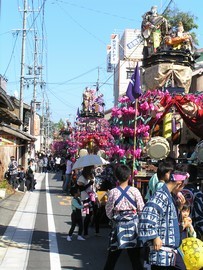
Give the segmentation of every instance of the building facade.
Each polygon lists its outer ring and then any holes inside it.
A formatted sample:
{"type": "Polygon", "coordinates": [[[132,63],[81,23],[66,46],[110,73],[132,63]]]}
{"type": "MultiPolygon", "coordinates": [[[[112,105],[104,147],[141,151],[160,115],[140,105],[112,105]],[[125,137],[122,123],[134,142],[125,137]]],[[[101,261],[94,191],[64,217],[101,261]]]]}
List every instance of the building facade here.
{"type": "Polygon", "coordinates": [[[114,105],[117,105],[119,96],[121,96],[125,94],[129,81],[134,70],[136,66],[137,62],[141,62],[142,58],[143,44],[141,36],[141,31],[137,29],[125,29],[120,39],[119,40],[119,49],[118,53],[119,55],[118,59],[118,63],[114,65],[114,70],[113,68],[114,76],[114,105]]]}

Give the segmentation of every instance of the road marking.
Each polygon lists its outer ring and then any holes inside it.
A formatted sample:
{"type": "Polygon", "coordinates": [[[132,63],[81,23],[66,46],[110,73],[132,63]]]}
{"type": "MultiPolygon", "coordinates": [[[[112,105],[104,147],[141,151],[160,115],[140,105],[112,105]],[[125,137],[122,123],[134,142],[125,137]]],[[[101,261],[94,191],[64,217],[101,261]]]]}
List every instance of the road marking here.
{"type": "Polygon", "coordinates": [[[57,240],[56,235],[56,231],[53,213],[51,198],[49,190],[48,179],[48,173],[46,173],[45,186],[46,184],[46,192],[47,210],[48,225],[49,237],[49,244],[50,264],[51,270],[61,270],[60,256],[59,255],[57,240]]]}
{"type": "Polygon", "coordinates": [[[65,206],[70,206],[70,203],[60,202],[59,203],[60,205],[65,206]]]}

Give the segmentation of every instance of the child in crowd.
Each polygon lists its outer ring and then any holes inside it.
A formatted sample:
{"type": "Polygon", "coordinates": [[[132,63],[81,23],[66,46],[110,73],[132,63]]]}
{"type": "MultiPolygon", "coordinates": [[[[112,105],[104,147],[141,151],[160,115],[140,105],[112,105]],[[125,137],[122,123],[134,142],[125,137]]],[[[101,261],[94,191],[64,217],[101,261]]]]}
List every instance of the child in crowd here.
{"type": "Polygon", "coordinates": [[[159,162],[158,166],[157,173],[153,175],[149,181],[147,195],[146,193],[145,199],[149,200],[156,191],[161,188],[166,181],[168,181],[170,174],[175,168],[175,164],[172,159],[169,159],[169,158],[159,162]]]}
{"type": "Polygon", "coordinates": [[[99,237],[99,210],[98,208],[99,204],[98,197],[96,192],[95,179],[95,175],[94,166],[86,166],[88,167],[84,167],[81,174],[77,180],[77,184],[81,192],[81,199],[84,205],[84,211],[85,215],[84,222],[84,237],[88,237],[89,226],[91,222],[92,216],[93,218],[93,222],[95,226],[95,235],[99,237]]]}
{"type": "Polygon", "coordinates": [[[189,237],[195,237],[196,239],[196,233],[192,224],[192,219],[190,217],[190,209],[191,207],[189,202],[187,200],[183,206],[182,205],[181,214],[181,235],[182,239],[189,237]]]}
{"type": "Polygon", "coordinates": [[[189,201],[191,207],[190,208],[191,216],[193,225],[198,238],[201,240],[203,240],[203,192],[195,186],[196,184],[192,182],[192,178],[189,178],[189,181],[182,191],[182,193],[186,199],[188,201],[189,201]]]}
{"type": "Polygon", "coordinates": [[[73,197],[71,204],[72,209],[71,220],[72,224],[67,237],[67,241],[72,241],[72,235],[75,229],[76,225],[80,226],[79,227],[77,240],[86,240],[82,237],[83,225],[82,214],[81,209],[83,209],[83,206],[80,199],[80,191],[78,187],[72,187],[71,192],[71,194],[73,197]]]}
{"type": "Polygon", "coordinates": [[[110,235],[109,248],[108,256],[103,270],[113,270],[120,255],[122,251],[126,249],[132,265],[133,270],[139,269],[137,270],[143,269],[143,264],[141,256],[141,249],[137,247],[138,223],[138,217],[144,206],[143,198],[139,190],[136,188],[128,185],[129,180],[131,176],[131,170],[128,166],[123,164],[119,164],[115,170],[115,176],[119,182],[119,186],[112,189],[108,192],[108,199],[105,208],[107,217],[111,220],[112,228],[110,235]]]}
{"type": "Polygon", "coordinates": [[[25,172],[24,167],[19,166],[18,171],[18,177],[19,185],[18,190],[24,192],[25,188],[25,172]]]}

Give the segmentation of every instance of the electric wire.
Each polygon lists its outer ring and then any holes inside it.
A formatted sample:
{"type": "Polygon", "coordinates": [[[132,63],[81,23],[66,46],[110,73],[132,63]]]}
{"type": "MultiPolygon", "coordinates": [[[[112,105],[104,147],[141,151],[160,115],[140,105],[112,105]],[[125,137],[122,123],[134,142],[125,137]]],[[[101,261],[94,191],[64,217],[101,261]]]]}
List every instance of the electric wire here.
{"type": "MultiPolygon", "coordinates": [[[[31,23],[29,23],[29,27],[28,31],[30,31],[33,26],[37,20],[37,19],[43,12],[43,17],[44,19],[45,5],[46,0],[44,0],[38,13],[37,16],[34,16],[33,14],[33,19],[31,23]]],[[[98,38],[96,36],[86,29],[79,23],[69,14],[65,11],[66,14],[77,24],[85,31],[101,42],[101,43],[106,45],[107,44],[98,38]]],[[[96,69],[92,69],[91,71],[88,71],[82,74],[70,79],[60,83],[58,83],[59,86],[67,84],[69,84],[69,82],[76,80],[82,76],[83,76],[96,69]]],[[[110,75],[105,82],[101,83],[100,88],[104,86],[113,76],[113,74],[110,75]]],[[[64,1],[55,1],[58,2],[65,3],[67,4],[71,4],[64,1]]],[[[90,11],[99,12],[99,11],[91,9],[89,9],[90,11]]],[[[105,13],[103,11],[103,14],[111,16],[111,14],[105,13]]],[[[45,29],[44,28],[44,24],[41,23],[41,28],[45,29]]],[[[57,3],[57,4],[64,12],[64,9],[57,3]]],[[[49,83],[47,79],[46,81],[48,82],[45,84],[55,84],[53,83],[49,83]]],[[[49,88],[48,91],[52,92],[52,95],[54,95],[52,91],[49,88]]],[[[125,62],[125,61],[129,61],[129,59],[127,59],[124,61],[123,65],[125,62]]],[[[82,7],[79,8],[83,8],[87,9],[88,8],[82,7]]],[[[33,0],[32,0],[32,4],[34,5],[33,0]]],[[[70,5],[74,5],[76,6],[78,5],[72,4],[70,5]]],[[[42,37],[42,39],[44,43],[44,39],[42,37]]],[[[59,99],[59,98],[57,99],[61,101],[63,101],[59,99]]],[[[43,52],[41,55],[43,56],[43,52]]],[[[44,35],[45,34],[41,35],[44,36],[44,35]]],[[[43,46],[42,46],[43,48],[45,47],[43,46]]],[[[134,49],[133,53],[135,51],[134,49]]],[[[172,2],[171,0],[170,2],[172,2]]],[[[47,73],[48,75],[48,72],[47,73]]],[[[63,102],[64,104],[64,101],[63,102]]]]}
{"type": "Polygon", "coordinates": [[[13,47],[9,61],[5,71],[3,77],[5,77],[7,72],[12,60],[14,53],[17,42],[18,36],[18,32],[16,32],[16,36],[13,47]]]}
{"type": "Polygon", "coordinates": [[[85,6],[80,6],[74,3],[72,3],[60,0],[55,0],[55,2],[59,2],[65,4],[73,6],[86,10],[96,13],[106,15],[108,16],[117,18],[130,21],[134,21],[136,20],[128,17],[120,16],[119,16],[115,14],[112,14],[108,12],[104,12],[100,10],[92,9],[94,8],[89,8],[85,6]]]}
{"type": "Polygon", "coordinates": [[[57,3],[57,4],[68,17],[76,24],[82,29],[90,35],[96,39],[101,43],[106,46],[106,43],[98,37],[92,33],[83,26],[75,19],[63,8],[57,3]]]}

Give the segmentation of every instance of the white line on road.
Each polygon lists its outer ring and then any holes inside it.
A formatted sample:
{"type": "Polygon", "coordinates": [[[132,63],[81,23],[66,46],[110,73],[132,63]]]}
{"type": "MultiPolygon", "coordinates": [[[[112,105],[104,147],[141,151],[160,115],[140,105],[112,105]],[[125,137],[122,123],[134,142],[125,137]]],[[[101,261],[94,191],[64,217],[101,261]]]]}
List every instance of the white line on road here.
{"type": "Polygon", "coordinates": [[[56,231],[53,213],[52,207],[51,198],[49,190],[48,178],[48,174],[46,172],[46,192],[47,210],[48,225],[49,237],[49,247],[50,253],[49,251],[50,257],[50,269],[57,270],[61,270],[61,266],[59,254],[58,249],[58,247],[56,235],[56,231]]]}

